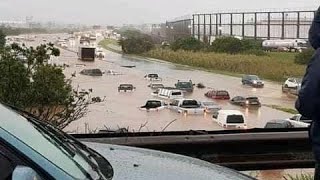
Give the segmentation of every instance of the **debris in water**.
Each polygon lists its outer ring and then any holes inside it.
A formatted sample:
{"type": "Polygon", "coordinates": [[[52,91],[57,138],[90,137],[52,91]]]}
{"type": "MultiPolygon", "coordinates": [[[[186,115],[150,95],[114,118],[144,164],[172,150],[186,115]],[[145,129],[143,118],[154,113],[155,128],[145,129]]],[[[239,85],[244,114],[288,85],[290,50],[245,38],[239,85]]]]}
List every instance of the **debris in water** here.
{"type": "Polygon", "coordinates": [[[201,83],[198,83],[197,86],[197,88],[201,89],[205,88],[205,85],[201,83]]]}

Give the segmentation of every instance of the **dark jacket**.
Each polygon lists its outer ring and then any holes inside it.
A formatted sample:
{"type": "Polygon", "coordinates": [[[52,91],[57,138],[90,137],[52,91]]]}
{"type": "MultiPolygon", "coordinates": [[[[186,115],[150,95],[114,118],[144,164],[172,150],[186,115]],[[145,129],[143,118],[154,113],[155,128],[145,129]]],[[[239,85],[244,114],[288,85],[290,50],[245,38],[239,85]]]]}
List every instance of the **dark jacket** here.
{"type": "Polygon", "coordinates": [[[309,32],[309,41],[312,46],[316,51],[309,63],[307,67],[305,76],[304,76],[296,105],[296,109],[304,116],[312,119],[313,121],[310,131],[309,135],[312,142],[316,160],[320,163],[320,7],[316,14],[313,22],[309,32]]]}

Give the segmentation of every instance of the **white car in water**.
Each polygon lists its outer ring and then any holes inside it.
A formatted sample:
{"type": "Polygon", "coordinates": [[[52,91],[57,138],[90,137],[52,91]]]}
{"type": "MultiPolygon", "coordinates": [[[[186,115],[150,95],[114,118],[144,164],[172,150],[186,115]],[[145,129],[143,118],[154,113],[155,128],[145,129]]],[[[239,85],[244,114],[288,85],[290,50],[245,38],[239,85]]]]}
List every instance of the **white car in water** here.
{"type": "Polygon", "coordinates": [[[216,103],[211,101],[206,101],[208,102],[201,102],[201,107],[202,107],[204,108],[206,113],[213,113],[218,111],[222,109],[221,106],[216,103]]]}
{"type": "Polygon", "coordinates": [[[112,76],[120,75],[124,75],[122,73],[114,71],[115,70],[108,70],[104,73],[107,75],[114,75],[112,76]]]}
{"type": "Polygon", "coordinates": [[[247,127],[246,121],[245,117],[243,113],[237,110],[221,110],[213,114],[213,120],[218,123],[221,127],[228,129],[246,129],[247,127]]]}
{"type": "Polygon", "coordinates": [[[161,76],[160,78],[158,74],[148,74],[144,76],[145,79],[151,81],[162,81],[162,80],[161,76]]]}
{"type": "Polygon", "coordinates": [[[301,83],[302,79],[298,78],[289,78],[284,82],[283,87],[286,88],[297,88],[301,86],[301,83]]]}
{"type": "Polygon", "coordinates": [[[179,113],[188,114],[204,114],[205,110],[201,105],[201,103],[196,100],[192,99],[176,99],[178,100],[173,100],[171,104],[170,102],[169,109],[170,109],[179,113]]]}

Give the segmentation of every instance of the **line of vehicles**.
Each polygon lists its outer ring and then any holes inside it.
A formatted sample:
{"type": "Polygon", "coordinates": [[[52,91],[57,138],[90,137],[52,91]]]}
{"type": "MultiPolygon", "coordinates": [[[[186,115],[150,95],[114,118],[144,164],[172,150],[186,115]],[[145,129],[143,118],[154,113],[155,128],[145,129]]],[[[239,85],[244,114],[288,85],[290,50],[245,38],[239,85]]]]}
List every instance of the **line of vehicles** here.
{"type": "MultiPolygon", "coordinates": [[[[196,115],[211,114],[214,121],[224,128],[240,128],[244,129],[247,128],[247,124],[244,114],[237,110],[223,110],[222,107],[214,100],[224,100],[229,102],[230,104],[246,108],[260,108],[262,105],[258,97],[250,96],[249,97],[239,96],[231,97],[228,91],[216,89],[210,90],[204,94],[205,97],[213,101],[200,101],[193,99],[184,98],[187,93],[193,93],[195,84],[191,80],[185,81],[178,80],[178,82],[174,84],[174,87],[167,87],[162,84],[163,79],[157,74],[153,73],[144,75],[144,79],[151,83],[147,85],[152,91],[151,95],[156,99],[150,99],[146,101],[145,105],[139,107],[140,110],[149,112],[154,111],[158,112],[167,109],[185,115],[196,115]]],[[[293,119],[287,119],[273,120],[267,123],[265,128],[277,126],[279,128],[283,127],[285,122],[293,127],[308,127],[311,122],[309,121],[301,121],[297,118],[293,119]]],[[[244,75],[241,81],[242,85],[251,86],[255,88],[264,88],[264,83],[257,75],[244,75]]],[[[111,75],[122,75],[112,70],[104,72],[98,69],[85,69],[79,74],[95,76],[101,76],[105,73],[111,75]]],[[[118,85],[118,92],[132,92],[136,90],[136,87],[132,84],[127,83],[118,85]]],[[[300,81],[294,78],[289,78],[283,85],[284,88],[296,88],[300,81]]],[[[298,114],[297,117],[301,117],[298,114]]]]}
{"type": "MultiPolygon", "coordinates": [[[[261,104],[258,97],[247,97],[237,96],[231,99],[228,91],[224,90],[211,90],[203,95],[213,101],[199,101],[195,99],[191,99],[185,98],[185,95],[194,91],[195,84],[191,80],[185,81],[178,80],[178,82],[174,84],[174,87],[166,87],[159,82],[163,79],[157,74],[148,74],[143,77],[151,83],[147,86],[154,91],[150,94],[157,99],[148,99],[145,104],[138,109],[145,111],[160,111],[166,109],[185,115],[195,115],[212,114],[213,120],[223,128],[232,129],[243,129],[247,128],[246,120],[244,114],[237,110],[223,110],[221,106],[213,100],[226,100],[235,105],[246,107],[255,107],[259,108],[261,104]]],[[[251,75],[247,75],[243,77],[242,82],[245,85],[256,87],[263,87],[265,83],[256,76],[251,75]]]]}

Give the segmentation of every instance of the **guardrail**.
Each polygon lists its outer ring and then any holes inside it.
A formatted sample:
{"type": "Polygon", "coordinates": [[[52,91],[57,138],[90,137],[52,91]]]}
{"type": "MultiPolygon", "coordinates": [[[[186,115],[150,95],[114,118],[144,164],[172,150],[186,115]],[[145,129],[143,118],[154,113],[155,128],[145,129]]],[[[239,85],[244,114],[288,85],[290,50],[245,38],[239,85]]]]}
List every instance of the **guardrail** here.
{"type": "Polygon", "coordinates": [[[205,131],[166,132],[134,133],[114,133],[92,134],[73,134],[74,137],[82,141],[86,141],[130,146],[157,150],[179,154],[197,158],[216,164],[242,171],[247,170],[289,169],[294,168],[310,168],[314,167],[314,163],[311,150],[311,146],[308,137],[308,130],[304,128],[302,129],[278,129],[274,130],[260,129],[255,129],[244,131],[215,131],[211,132],[205,131]]]}

